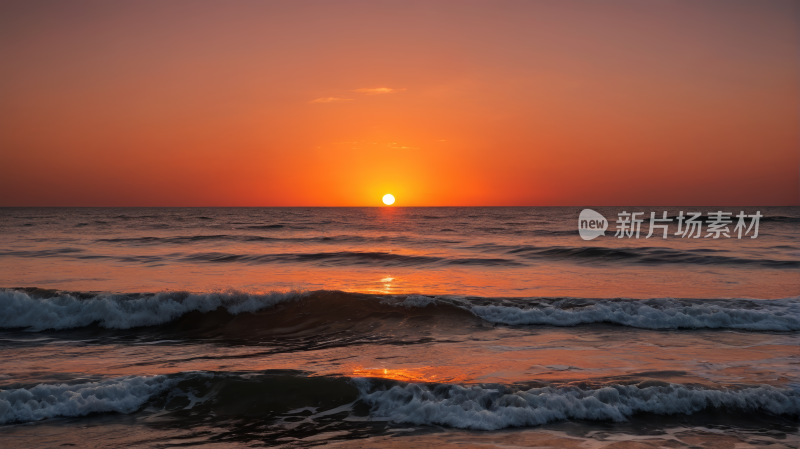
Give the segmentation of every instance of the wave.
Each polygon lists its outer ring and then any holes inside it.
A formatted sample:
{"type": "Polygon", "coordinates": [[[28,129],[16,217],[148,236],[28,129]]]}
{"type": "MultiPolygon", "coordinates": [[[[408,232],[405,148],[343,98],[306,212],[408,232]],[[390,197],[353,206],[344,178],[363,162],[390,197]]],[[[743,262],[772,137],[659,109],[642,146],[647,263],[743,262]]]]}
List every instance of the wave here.
{"type": "Polygon", "coordinates": [[[159,237],[148,236],[144,237],[116,238],[107,238],[94,240],[98,243],[107,243],[127,245],[151,245],[172,244],[179,245],[210,241],[259,242],[321,243],[339,244],[337,243],[360,244],[405,244],[416,245],[454,244],[462,242],[455,240],[420,238],[414,238],[397,236],[387,237],[389,236],[371,237],[352,235],[302,237],[271,237],[256,235],[242,235],[219,234],[215,235],[202,235],[159,237]]]}
{"type": "Polygon", "coordinates": [[[792,389],[766,385],[736,388],[713,389],[649,380],[630,385],[610,384],[591,389],[568,384],[533,388],[492,384],[471,385],[408,383],[385,379],[334,376],[316,377],[298,371],[272,371],[240,373],[190,372],[164,376],[129,377],[70,385],[41,384],[30,388],[0,390],[0,424],[35,421],[55,417],[74,417],[106,412],[131,413],[149,406],[172,419],[204,421],[213,416],[219,420],[247,417],[260,425],[303,424],[315,429],[323,424],[381,421],[418,425],[443,425],[456,428],[486,430],[533,426],[564,420],[625,421],[637,414],[688,415],[707,410],[775,416],[800,416],[800,393],[792,389]]]}
{"type": "Polygon", "coordinates": [[[67,255],[71,255],[85,253],[85,250],[80,248],[64,247],[60,248],[56,248],[31,251],[12,251],[0,252],[0,256],[11,255],[21,257],[63,257],[67,255]]]}
{"type": "Polygon", "coordinates": [[[151,295],[124,295],[102,294],[86,298],[71,294],[58,294],[52,297],[38,298],[21,291],[7,290],[0,292],[0,328],[25,328],[35,331],[50,329],[60,330],[90,326],[95,323],[101,327],[112,329],[128,329],[136,327],[153,326],[170,322],[181,316],[194,311],[205,313],[222,308],[228,313],[234,315],[245,312],[252,312],[277,305],[282,302],[300,299],[305,294],[294,292],[265,294],[261,295],[238,293],[217,293],[197,294],[164,292],[151,295]]]}
{"type": "Polygon", "coordinates": [[[161,244],[178,244],[218,240],[229,240],[231,236],[225,235],[197,235],[193,236],[159,237],[144,237],[98,239],[97,242],[102,243],[140,244],[152,244],[156,245],[161,244]]]}
{"type": "Polygon", "coordinates": [[[269,225],[253,225],[247,226],[247,228],[252,229],[259,229],[263,230],[270,229],[278,229],[286,227],[286,225],[282,224],[273,224],[269,225]]]}
{"type": "MultiPolygon", "coordinates": [[[[374,251],[349,251],[277,253],[234,253],[214,252],[174,253],[149,256],[89,253],[86,249],[68,247],[39,250],[8,250],[0,252],[0,256],[31,257],[40,258],[55,257],[81,259],[105,259],[126,262],[152,263],[162,261],[263,264],[272,263],[306,263],[341,266],[372,264],[385,267],[437,265],[441,266],[456,265],[521,267],[537,261],[556,260],[612,264],[618,263],[659,265],[664,264],[740,266],[756,266],[774,269],[800,269],[800,260],[784,259],[749,258],[724,255],[727,251],[710,249],[678,250],[654,247],[635,248],[593,247],[547,247],[482,244],[464,248],[482,253],[496,253],[496,257],[452,257],[433,255],[408,255],[394,252],[374,251]]],[[[355,237],[326,237],[283,239],[259,236],[206,235],[201,236],[158,238],[152,237],[100,240],[104,242],[137,245],[186,244],[231,240],[254,242],[281,242],[290,241],[302,243],[378,243],[395,244],[400,242],[389,240],[369,241],[355,237]]],[[[461,243],[456,241],[420,242],[412,242],[421,246],[443,243],[461,243]]]]}
{"type": "Polygon", "coordinates": [[[188,253],[176,253],[160,255],[113,255],[88,253],[85,249],[71,248],[58,248],[54,249],[29,251],[10,251],[0,252],[0,256],[33,257],[39,258],[56,257],[65,257],[84,260],[93,259],[115,260],[120,262],[143,263],[148,264],[167,261],[211,263],[233,263],[256,264],[285,263],[312,263],[324,266],[342,266],[365,265],[388,267],[411,267],[431,265],[448,266],[497,266],[516,267],[526,265],[521,262],[505,258],[454,258],[420,255],[409,255],[378,251],[350,251],[299,253],[243,254],[216,252],[188,253]]]}
{"type": "Polygon", "coordinates": [[[170,388],[175,382],[165,376],[137,377],[130,377],[72,385],[62,384],[53,385],[41,384],[28,389],[24,388],[5,390],[0,389],[0,424],[36,421],[49,418],[85,416],[91,413],[106,412],[131,413],[137,410],[153,396],[170,388]]]}
{"type": "Polygon", "coordinates": [[[391,267],[433,265],[463,265],[486,266],[522,266],[523,264],[513,260],[501,258],[462,258],[454,259],[436,256],[410,255],[376,251],[365,252],[355,251],[340,251],[336,252],[264,254],[236,254],[215,252],[211,253],[198,253],[185,256],[182,260],[200,262],[228,263],[232,262],[249,263],[305,263],[314,262],[319,264],[340,266],[365,265],[391,267]]]}
{"type": "Polygon", "coordinates": [[[708,253],[723,253],[728,251],[703,248],[688,250],[681,250],[659,247],[640,247],[636,248],[620,247],[544,247],[521,246],[508,249],[507,253],[526,259],[545,259],[590,260],[594,262],[609,262],[620,261],[632,263],[654,264],[723,265],[753,265],[774,268],[800,268],[800,260],[755,259],[714,254],[708,253]]]}
{"type": "Polygon", "coordinates": [[[697,389],[682,385],[652,382],[660,385],[612,385],[597,389],[583,389],[576,387],[549,387],[518,391],[502,386],[485,387],[479,386],[406,384],[370,392],[372,382],[367,379],[353,379],[361,392],[360,398],[371,406],[370,414],[374,417],[387,419],[395,422],[422,425],[443,425],[459,428],[482,430],[495,430],[513,427],[537,426],[551,422],[571,419],[624,421],[636,413],[652,413],[661,415],[690,414],[707,409],[727,409],[736,411],[796,415],[800,414],[800,394],[793,390],[764,386],[734,390],[697,389]]]}
{"type": "MultiPolygon", "coordinates": [[[[747,258],[727,255],[731,251],[722,249],[700,248],[683,250],[663,247],[643,247],[563,246],[507,245],[495,243],[482,243],[463,247],[465,249],[482,253],[495,253],[514,257],[525,261],[552,260],[566,260],[578,263],[586,262],[599,263],[628,263],[657,265],[662,264],[761,266],[772,268],[800,268],[800,260],[792,259],[783,260],[779,259],[747,258]]],[[[555,235],[563,233],[576,234],[576,231],[548,231],[555,235]]],[[[789,245],[778,249],[793,249],[789,245]]]]}
{"type": "Polygon", "coordinates": [[[173,218],[172,216],[160,215],[151,215],[147,214],[143,215],[132,215],[120,214],[122,215],[117,215],[109,218],[121,220],[149,220],[158,219],[173,218]]]}
{"type": "Polygon", "coordinates": [[[488,322],[510,325],[538,325],[571,326],[596,323],[608,323],[646,329],[737,329],[753,331],[800,331],[800,298],[788,298],[777,300],[683,300],[667,298],[640,300],[623,299],[609,300],[596,300],[575,298],[557,299],[536,299],[509,301],[463,300],[454,301],[446,297],[440,299],[420,296],[409,296],[395,304],[414,307],[425,306],[443,301],[460,306],[488,322]]]}
{"type": "Polygon", "coordinates": [[[180,335],[210,336],[219,335],[254,340],[290,335],[311,336],[321,341],[327,335],[336,335],[343,344],[342,335],[376,335],[372,324],[379,322],[389,334],[415,340],[426,334],[403,326],[402,321],[410,316],[427,317],[429,326],[448,326],[466,332],[471,332],[470,320],[475,324],[482,322],[516,326],[536,325],[571,326],[605,323],[645,329],[735,329],[751,331],[800,331],[800,297],[771,300],[724,299],[706,300],[661,298],[644,300],[623,299],[547,298],[494,298],[410,295],[383,296],[330,291],[251,294],[234,292],[201,294],[166,292],[151,294],[102,294],[31,290],[0,290],[0,328],[25,328],[32,331],[72,329],[96,325],[110,330],[170,324],[164,331],[180,335]],[[238,320],[235,326],[229,324],[234,317],[238,320]]]}

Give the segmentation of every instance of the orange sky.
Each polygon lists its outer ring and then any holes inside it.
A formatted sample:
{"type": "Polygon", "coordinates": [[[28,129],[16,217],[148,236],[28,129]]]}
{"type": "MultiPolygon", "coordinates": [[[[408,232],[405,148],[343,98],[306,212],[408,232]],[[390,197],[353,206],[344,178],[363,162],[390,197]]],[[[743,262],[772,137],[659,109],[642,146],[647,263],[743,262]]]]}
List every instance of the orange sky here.
{"type": "Polygon", "coordinates": [[[790,1],[363,1],[156,1],[110,2],[6,0],[0,6],[0,206],[378,206],[384,193],[394,193],[398,206],[497,205],[800,205],[799,3],[790,1]]]}

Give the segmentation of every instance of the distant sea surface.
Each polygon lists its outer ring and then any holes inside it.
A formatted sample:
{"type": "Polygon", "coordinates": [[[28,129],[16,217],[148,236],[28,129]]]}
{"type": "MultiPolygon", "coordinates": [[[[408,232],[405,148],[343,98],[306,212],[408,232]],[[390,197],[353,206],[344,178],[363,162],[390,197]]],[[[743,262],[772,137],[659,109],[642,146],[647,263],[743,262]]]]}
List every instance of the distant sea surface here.
{"type": "Polygon", "coordinates": [[[0,208],[0,447],[13,447],[338,446],[345,447],[542,447],[608,448],[749,447],[798,448],[800,434],[800,207],[593,207],[610,221],[606,235],[587,242],[578,236],[578,208],[0,208]],[[672,218],[682,212],[761,212],[758,238],[736,237],[734,216],[727,238],[706,238],[708,221],[700,238],[680,238],[674,221],[665,240],[660,230],[648,239],[650,213],[666,213],[672,218]],[[645,212],[639,239],[614,237],[618,212],[645,212]]]}

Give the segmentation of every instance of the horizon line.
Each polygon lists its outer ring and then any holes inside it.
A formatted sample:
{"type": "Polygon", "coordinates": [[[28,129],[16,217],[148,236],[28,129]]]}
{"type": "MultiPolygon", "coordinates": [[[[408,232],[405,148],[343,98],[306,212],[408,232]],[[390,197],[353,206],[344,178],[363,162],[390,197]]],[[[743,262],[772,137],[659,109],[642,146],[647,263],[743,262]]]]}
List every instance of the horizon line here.
{"type": "Polygon", "coordinates": [[[712,207],[800,207],[800,204],[783,204],[737,205],[713,204],[698,205],[694,204],[626,204],[594,205],[588,204],[570,205],[471,205],[467,206],[461,205],[413,206],[387,206],[383,205],[367,206],[305,206],[301,205],[295,206],[55,206],[51,205],[45,206],[4,206],[0,205],[0,209],[27,208],[95,208],[99,209],[106,208],[165,208],[251,208],[377,208],[386,209],[409,208],[489,208],[528,207],[583,207],[587,208],[596,207],[712,207]]]}

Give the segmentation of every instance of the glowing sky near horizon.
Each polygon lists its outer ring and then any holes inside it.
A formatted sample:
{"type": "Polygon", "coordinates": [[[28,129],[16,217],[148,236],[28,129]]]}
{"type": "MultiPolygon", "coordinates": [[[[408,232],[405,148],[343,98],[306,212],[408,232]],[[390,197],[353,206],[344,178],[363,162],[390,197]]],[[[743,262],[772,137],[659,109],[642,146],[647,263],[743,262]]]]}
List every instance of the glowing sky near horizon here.
{"type": "Polygon", "coordinates": [[[791,1],[448,1],[272,1],[69,2],[12,0],[0,3],[0,47],[4,60],[0,81],[0,206],[380,206],[383,194],[391,191],[406,206],[467,205],[800,205],[799,4],[791,1]]]}

